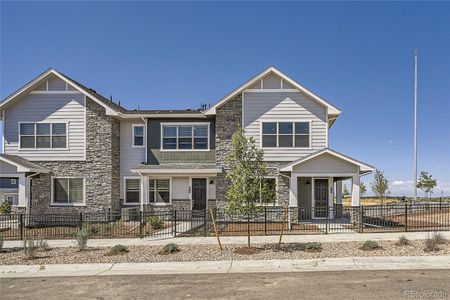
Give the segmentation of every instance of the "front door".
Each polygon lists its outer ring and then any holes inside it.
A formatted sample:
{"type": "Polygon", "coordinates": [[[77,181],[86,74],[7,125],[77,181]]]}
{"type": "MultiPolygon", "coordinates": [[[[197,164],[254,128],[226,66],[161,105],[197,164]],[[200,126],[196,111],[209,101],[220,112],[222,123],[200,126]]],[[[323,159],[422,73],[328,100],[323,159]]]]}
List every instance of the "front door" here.
{"type": "Polygon", "coordinates": [[[328,198],[328,179],[315,179],[314,182],[314,216],[318,218],[324,218],[327,216],[328,198]]]}
{"type": "Polygon", "coordinates": [[[192,194],[193,206],[193,210],[201,210],[206,209],[206,178],[193,178],[192,181],[192,194]]]}

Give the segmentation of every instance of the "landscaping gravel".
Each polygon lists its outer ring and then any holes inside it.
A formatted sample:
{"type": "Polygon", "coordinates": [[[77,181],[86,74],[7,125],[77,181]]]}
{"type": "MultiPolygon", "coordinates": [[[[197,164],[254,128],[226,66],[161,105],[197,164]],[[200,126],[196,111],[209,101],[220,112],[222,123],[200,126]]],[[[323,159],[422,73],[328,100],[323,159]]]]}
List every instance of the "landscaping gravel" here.
{"type": "Polygon", "coordinates": [[[0,253],[0,265],[22,264],[63,264],[96,263],[113,263],[189,261],[245,260],[297,259],[303,259],[371,256],[421,256],[450,255],[450,244],[444,245],[439,245],[440,250],[436,252],[424,252],[424,240],[417,240],[406,246],[397,246],[395,241],[380,241],[379,244],[383,249],[368,251],[361,250],[362,242],[338,242],[322,243],[322,252],[310,252],[304,251],[304,245],[299,243],[283,244],[279,249],[277,244],[255,244],[251,246],[262,248],[259,253],[249,255],[235,254],[235,249],[243,245],[223,245],[223,251],[219,250],[217,245],[180,245],[180,252],[163,255],[159,254],[162,250],[162,246],[132,246],[128,247],[129,252],[116,255],[104,255],[109,252],[110,248],[89,248],[84,251],[80,251],[76,248],[54,248],[46,251],[42,250],[37,252],[37,258],[30,260],[25,259],[22,249],[4,249],[0,253]]]}

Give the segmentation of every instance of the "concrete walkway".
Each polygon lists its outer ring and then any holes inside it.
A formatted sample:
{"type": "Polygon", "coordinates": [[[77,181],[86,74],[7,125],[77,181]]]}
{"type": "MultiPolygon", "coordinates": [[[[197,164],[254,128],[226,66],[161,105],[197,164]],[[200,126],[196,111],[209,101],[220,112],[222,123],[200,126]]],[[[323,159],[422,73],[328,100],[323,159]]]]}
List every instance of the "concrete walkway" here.
{"type": "Polygon", "coordinates": [[[259,273],[282,272],[306,272],[329,271],[376,270],[400,270],[423,269],[450,269],[450,256],[419,256],[417,257],[355,257],[320,259],[298,260],[251,260],[235,261],[231,260],[223,261],[179,262],[147,263],[76,264],[56,265],[22,265],[0,266],[0,278],[70,276],[97,276],[120,275],[145,275],[178,274],[212,274],[235,273],[259,273]]]}
{"type": "MultiPolygon", "coordinates": [[[[395,233],[341,233],[322,235],[287,235],[283,236],[282,243],[309,242],[341,242],[345,241],[388,240],[396,240],[403,235],[411,240],[425,239],[433,232],[397,232],[395,233]]],[[[178,237],[176,238],[147,238],[141,239],[137,238],[119,239],[91,239],[87,242],[89,247],[111,247],[118,244],[130,246],[147,245],[164,245],[168,243],[176,243],[180,245],[193,244],[217,244],[216,237],[178,237]]],[[[269,243],[278,243],[279,236],[255,236],[251,238],[252,243],[258,243],[262,244],[269,243]]],[[[247,244],[247,236],[232,237],[220,237],[222,244],[247,244]]],[[[49,247],[74,247],[74,240],[48,240],[49,247]]],[[[4,241],[4,248],[14,248],[23,246],[23,241],[4,241]]],[[[440,233],[450,240],[450,231],[444,231],[440,233]]]]}

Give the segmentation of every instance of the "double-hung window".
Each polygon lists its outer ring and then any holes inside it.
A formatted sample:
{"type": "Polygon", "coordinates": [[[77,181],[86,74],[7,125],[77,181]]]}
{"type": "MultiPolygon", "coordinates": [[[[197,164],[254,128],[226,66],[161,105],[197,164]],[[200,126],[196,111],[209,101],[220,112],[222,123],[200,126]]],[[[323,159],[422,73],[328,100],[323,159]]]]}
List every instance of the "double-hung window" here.
{"type": "Polygon", "coordinates": [[[47,149],[52,148],[67,148],[67,123],[20,123],[19,130],[19,138],[20,148],[26,149],[39,148],[43,148],[47,149]]]}
{"type": "Polygon", "coordinates": [[[310,122],[262,122],[262,148],[306,148],[310,147],[310,122]]]}
{"type": "Polygon", "coordinates": [[[150,179],[149,182],[149,201],[150,203],[161,204],[169,204],[171,200],[170,199],[170,179],[150,179]]]}
{"type": "Polygon", "coordinates": [[[136,147],[140,147],[144,146],[144,126],[136,125],[134,125],[133,128],[133,146],[136,147]]]}
{"type": "Polygon", "coordinates": [[[125,179],[125,198],[124,200],[125,204],[136,204],[140,203],[140,179],[136,178],[137,179],[132,178],[134,179],[125,179]]]}
{"type": "Polygon", "coordinates": [[[53,204],[68,205],[84,204],[84,192],[85,186],[83,178],[53,178],[53,204]]]}
{"type": "Polygon", "coordinates": [[[181,125],[173,124],[162,124],[162,150],[207,150],[209,143],[209,124],[185,124],[181,125]]]}

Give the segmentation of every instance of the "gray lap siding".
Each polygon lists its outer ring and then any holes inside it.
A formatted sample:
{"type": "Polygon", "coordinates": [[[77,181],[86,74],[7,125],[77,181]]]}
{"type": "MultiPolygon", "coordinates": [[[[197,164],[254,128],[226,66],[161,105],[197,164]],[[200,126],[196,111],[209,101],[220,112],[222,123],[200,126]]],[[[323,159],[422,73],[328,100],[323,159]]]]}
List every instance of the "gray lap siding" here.
{"type": "Polygon", "coordinates": [[[120,156],[120,124],[118,120],[105,114],[105,109],[101,106],[88,98],[86,105],[86,160],[80,161],[38,161],[39,164],[51,170],[50,174],[40,174],[39,176],[33,177],[31,190],[32,196],[31,211],[41,213],[84,212],[93,212],[103,210],[119,210],[121,205],[119,200],[120,156]],[[85,178],[85,206],[53,206],[51,203],[52,192],[51,187],[51,177],[80,177],[85,178]]]}

